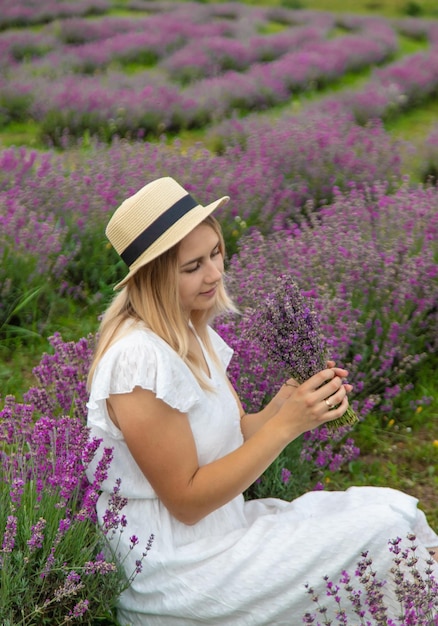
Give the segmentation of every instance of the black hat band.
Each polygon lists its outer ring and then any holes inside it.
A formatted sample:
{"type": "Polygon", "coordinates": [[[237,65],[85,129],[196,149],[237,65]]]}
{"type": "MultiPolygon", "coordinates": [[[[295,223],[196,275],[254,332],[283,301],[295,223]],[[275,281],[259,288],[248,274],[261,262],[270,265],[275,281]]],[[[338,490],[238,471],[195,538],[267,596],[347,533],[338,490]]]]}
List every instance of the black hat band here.
{"type": "Polygon", "coordinates": [[[120,255],[123,260],[129,267],[162,235],[183,216],[192,209],[199,205],[189,193],[179,200],[163,213],[142,232],[134,239],[120,255]]]}

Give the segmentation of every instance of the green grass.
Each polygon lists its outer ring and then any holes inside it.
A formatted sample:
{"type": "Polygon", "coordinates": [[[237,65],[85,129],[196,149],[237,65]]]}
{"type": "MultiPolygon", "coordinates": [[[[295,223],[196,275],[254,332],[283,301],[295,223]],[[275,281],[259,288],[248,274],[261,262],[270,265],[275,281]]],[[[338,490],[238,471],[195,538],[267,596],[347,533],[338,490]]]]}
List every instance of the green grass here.
{"type": "Polygon", "coordinates": [[[23,146],[32,147],[38,149],[45,149],[39,137],[40,127],[39,129],[39,124],[31,120],[24,122],[13,122],[1,130],[0,135],[0,147],[23,146]]]}
{"type": "Polygon", "coordinates": [[[368,485],[399,489],[419,499],[419,507],[425,511],[433,528],[438,529],[438,502],[436,497],[438,486],[436,424],[429,424],[422,427],[399,427],[395,432],[390,426],[385,430],[379,430],[379,426],[371,417],[357,432],[355,440],[361,451],[359,459],[350,463],[348,468],[335,477],[327,477],[329,489],[344,489],[351,485],[363,486],[368,485]],[[374,443],[373,449],[368,452],[363,442],[368,436],[372,428],[374,443]]]}
{"type": "MultiPolygon", "coordinates": [[[[344,0],[300,0],[301,7],[305,9],[344,13],[374,14],[391,18],[401,17],[414,14],[418,17],[438,17],[438,7],[435,0],[418,0],[414,1],[404,0],[350,0],[347,2],[344,0]]],[[[284,0],[284,4],[287,5],[287,0],[284,0]]]]}
{"type": "Polygon", "coordinates": [[[438,101],[434,98],[431,99],[402,114],[392,119],[388,119],[385,123],[385,127],[394,139],[409,142],[410,146],[406,146],[402,151],[404,173],[411,176],[412,180],[419,182],[422,162],[423,161],[422,150],[424,142],[432,130],[438,126],[438,101]]]}

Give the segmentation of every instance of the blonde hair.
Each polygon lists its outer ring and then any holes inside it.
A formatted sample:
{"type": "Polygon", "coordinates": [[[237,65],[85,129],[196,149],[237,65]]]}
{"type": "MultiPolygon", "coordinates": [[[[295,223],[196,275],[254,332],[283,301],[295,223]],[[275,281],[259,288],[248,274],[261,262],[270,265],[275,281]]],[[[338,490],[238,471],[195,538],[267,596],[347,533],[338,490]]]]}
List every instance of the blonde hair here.
{"type": "MultiPolygon", "coordinates": [[[[149,328],[170,345],[189,367],[203,389],[211,388],[203,371],[199,359],[189,350],[189,330],[186,317],[180,303],[178,285],[178,244],[139,269],[130,279],[123,289],[116,295],[104,314],[99,327],[97,344],[88,377],[88,388],[90,388],[93,376],[99,361],[113,343],[125,333],[129,332],[126,322],[130,320],[143,322],[149,328]]],[[[208,322],[221,312],[237,310],[227,293],[222,280],[218,286],[214,307],[209,310],[192,312],[191,322],[213,360],[219,362],[211,344],[207,329],[208,322]]],[[[221,228],[214,216],[209,216],[201,223],[211,227],[219,238],[219,246],[221,253],[225,258],[225,246],[221,228]]]]}

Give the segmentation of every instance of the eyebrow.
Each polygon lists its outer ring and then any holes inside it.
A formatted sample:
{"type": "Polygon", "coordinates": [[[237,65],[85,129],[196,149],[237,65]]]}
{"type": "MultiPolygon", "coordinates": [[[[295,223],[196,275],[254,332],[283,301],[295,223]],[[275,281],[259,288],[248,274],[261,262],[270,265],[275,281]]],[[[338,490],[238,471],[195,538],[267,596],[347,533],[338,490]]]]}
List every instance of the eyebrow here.
{"type": "MultiPolygon", "coordinates": [[[[202,256],[191,260],[185,262],[185,263],[180,266],[180,268],[183,268],[192,264],[198,262],[202,261],[203,257],[202,256]]],[[[216,250],[220,245],[220,243],[219,238],[217,242],[215,245],[212,249],[210,253],[210,254],[216,250]]]]}

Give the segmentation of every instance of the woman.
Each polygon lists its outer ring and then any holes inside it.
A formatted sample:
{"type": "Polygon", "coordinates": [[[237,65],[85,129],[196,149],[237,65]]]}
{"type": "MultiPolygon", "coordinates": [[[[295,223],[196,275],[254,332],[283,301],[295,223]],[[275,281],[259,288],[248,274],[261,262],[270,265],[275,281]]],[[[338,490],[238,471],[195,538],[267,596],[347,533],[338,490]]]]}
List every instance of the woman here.
{"type": "Polygon", "coordinates": [[[426,547],[438,546],[438,536],[430,529],[414,498],[390,489],[354,488],[342,493],[311,492],[291,503],[275,499],[245,501],[241,493],[253,483],[289,443],[302,434],[344,414],[351,386],[343,382],[348,372],[333,363],[298,387],[288,380],[261,412],[247,416],[225,373],[233,352],[207,324],[215,314],[234,308],[223,287],[224,244],[220,229],[211,213],[230,199],[225,196],[203,208],[175,180],[165,177],[148,184],[118,207],[105,230],[111,243],[130,269],[126,276],[116,287],[119,292],[102,319],[96,354],[90,373],[89,425],[93,435],[102,438],[104,447],[114,447],[114,457],[97,509],[101,522],[116,478],[121,478],[121,494],[127,498],[126,515],[128,524],[117,550],[128,555],[125,565],[128,573],[134,570],[151,534],[155,538],[142,570],[120,598],[118,617],[122,625],[221,624],[228,625],[296,625],[311,607],[303,585],[309,581],[316,589],[323,575],[338,577],[342,570],[354,568],[362,550],[370,550],[377,570],[385,574],[393,563],[387,545],[389,539],[415,531],[421,543],[418,551],[427,559],[426,547]],[[139,543],[130,550],[131,535],[138,537],[139,543]]]}

